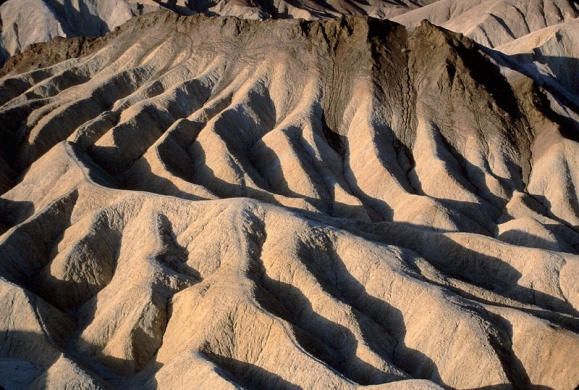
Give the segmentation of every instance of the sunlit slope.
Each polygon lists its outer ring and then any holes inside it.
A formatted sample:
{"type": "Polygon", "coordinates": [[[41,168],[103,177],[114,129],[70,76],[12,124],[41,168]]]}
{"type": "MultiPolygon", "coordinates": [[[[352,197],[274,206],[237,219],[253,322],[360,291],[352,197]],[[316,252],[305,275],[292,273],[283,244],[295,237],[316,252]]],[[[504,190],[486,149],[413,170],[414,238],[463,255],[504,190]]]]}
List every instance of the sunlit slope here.
{"type": "Polygon", "coordinates": [[[179,17],[170,13],[154,13],[133,20],[103,40],[62,41],[41,45],[13,60],[0,82],[0,186],[0,303],[4,308],[0,373],[20,367],[22,386],[60,388],[71,382],[90,388],[355,388],[379,384],[385,389],[513,387],[545,386],[571,390],[579,383],[578,258],[576,106],[532,80],[504,57],[483,50],[471,41],[425,22],[410,33],[401,25],[373,19],[348,18],[320,21],[245,21],[233,18],[179,17]],[[71,52],[65,42],[84,49],[71,52]]]}

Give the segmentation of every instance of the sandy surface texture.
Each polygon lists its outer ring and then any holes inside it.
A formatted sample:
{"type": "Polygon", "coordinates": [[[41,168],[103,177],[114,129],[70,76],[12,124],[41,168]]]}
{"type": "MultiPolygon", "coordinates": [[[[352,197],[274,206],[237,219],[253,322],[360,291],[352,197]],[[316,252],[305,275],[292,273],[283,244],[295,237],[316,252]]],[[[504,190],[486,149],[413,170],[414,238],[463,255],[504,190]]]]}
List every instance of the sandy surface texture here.
{"type": "Polygon", "coordinates": [[[133,18],[104,38],[61,39],[34,46],[9,60],[0,80],[0,385],[7,389],[81,388],[188,389],[571,389],[579,385],[579,202],[575,182],[579,180],[577,84],[554,63],[541,71],[535,62],[559,49],[574,55],[572,21],[513,41],[498,52],[425,21],[410,29],[390,21],[357,17],[316,20],[244,20],[231,17],[181,16],[165,10],[133,18]],[[555,50],[553,35],[566,45],[555,50]]]}

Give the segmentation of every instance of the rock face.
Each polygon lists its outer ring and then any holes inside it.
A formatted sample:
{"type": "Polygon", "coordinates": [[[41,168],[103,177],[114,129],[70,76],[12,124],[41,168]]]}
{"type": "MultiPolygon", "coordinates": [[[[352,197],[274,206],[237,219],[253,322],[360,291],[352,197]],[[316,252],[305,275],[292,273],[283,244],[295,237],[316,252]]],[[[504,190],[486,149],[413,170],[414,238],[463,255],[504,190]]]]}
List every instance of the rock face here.
{"type": "Polygon", "coordinates": [[[518,61],[524,64],[542,78],[548,81],[554,81],[575,96],[579,96],[579,80],[576,70],[579,57],[579,18],[570,21],[542,29],[501,46],[496,49],[510,55],[518,61]]]}
{"type": "Polygon", "coordinates": [[[233,16],[246,19],[288,18],[315,19],[327,17],[338,17],[342,15],[366,15],[379,18],[392,17],[438,0],[372,0],[368,1],[348,0],[333,0],[328,2],[319,0],[299,0],[295,1],[277,0],[206,0],[200,1],[178,0],[12,0],[0,3],[0,67],[11,56],[25,49],[28,45],[40,42],[47,42],[57,37],[100,37],[111,31],[133,17],[162,9],[170,9],[181,15],[192,15],[198,13],[212,15],[233,16]]]}
{"type": "Polygon", "coordinates": [[[192,12],[206,13],[211,15],[232,16],[248,19],[289,18],[304,19],[308,20],[329,17],[338,17],[342,15],[366,15],[378,18],[388,18],[396,16],[425,5],[433,3],[439,0],[361,0],[332,0],[328,1],[314,0],[275,0],[271,1],[265,0],[207,0],[201,1],[179,0],[167,1],[170,8],[182,14],[188,14],[192,12]]]}
{"type": "Polygon", "coordinates": [[[10,0],[0,6],[0,65],[4,64],[7,58],[24,49],[30,44],[49,41],[56,37],[72,37],[81,36],[95,37],[104,35],[133,17],[141,14],[159,9],[160,5],[150,0],[146,0],[138,2],[130,0],[10,0]]]}
{"type": "Polygon", "coordinates": [[[462,33],[488,47],[495,47],[511,41],[543,28],[572,20],[579,16],[579,6],[575,0],[543,0],[539,1],[517,0],[441,0],[392,19],[407,26],[416,26],[424,19],[453,31],[462,33]]]}
{"type": "Polygon", "coordinates": [[[531,79],[531,71],[502,54],[484,49],[471,40],[425,22],[411,31],[389,21],[350,17],[321,21],[269,20],[260,22],[221,17],[184,17],[163,11],[133,19],[105,38],[64,40],[38,45],[11,60],[0,81],[0,302],[4,314],[0,319],[0,386],[18,388],[62,388],[72,383],[82,388],[214,388],[329,389],[541,388],[574,389],[579,383],[579,237],[577,105],[557,88],[531,79]]]}
{"type": "Polygon", "coordinates": [[[574,0],[547,0],[543,1],[511,0],[336,0],[329,1],[315,0],[206,0],[200,1],[178,0],[11,0],[0,3],[0,65],[4,64],[9,57],[23,50],[30,44],[49,41],[57,37],[98,37],[104,35],[133,17],[162,9],[169,9],[181,15],[192,15],[198,13],[209,15],[233,16],[249,20],[278,19],[298,19],[313,20],[323,18],[334,18],[346,15],[391,19],[409,27],[415,27],[424,19],[453,31],[462,33],[488,47],[497,47],[541,29],[570,21],[579,16],[579,7],[574,0]]]}

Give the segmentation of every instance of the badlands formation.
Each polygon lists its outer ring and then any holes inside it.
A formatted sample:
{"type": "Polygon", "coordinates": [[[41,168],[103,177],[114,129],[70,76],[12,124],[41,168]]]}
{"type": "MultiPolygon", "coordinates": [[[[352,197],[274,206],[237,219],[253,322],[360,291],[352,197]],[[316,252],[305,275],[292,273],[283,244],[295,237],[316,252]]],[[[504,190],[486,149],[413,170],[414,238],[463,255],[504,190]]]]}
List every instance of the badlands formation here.
{"type": "Polygon", "coordinates": [[[577,77],[572,68],[577,60],[575,2],[539,0],[541,7],[520,7],[527,28],[506,17],[501,24],[513,34],[477,43],[490,22],[477,11],[462,19],[473,27],[456,34],[427,21],[413,22],[412,13],[434,7],[433,22],[450,25],[484,4],[503,11],[516,1],[443,1],[435,2],[388,2],[406,9],[404,24],[367,17],[249,20],[219,16],[181,16],[172,11],[145,12],[115,29],[109,19],[105,38],[61,38],[33,45],[9,59],[0,74],[0,386],[5,389],[83,388],[90,389],[575,389],[579,384],[579,107],[577,77]]]}
{"type": "Polygon", "coordinates": [[[338,17],[342,15],[366,15],[380,18],[393,17],[437,1],[433,0],[340,0],[321,1],[311,0],[140,0],[17,0],[5,1],[0,0],[0,67],[11,56],[23,50],[32,43],[46,42],[58,37],[96,37],[105,35],[133,17],[162,9],[169,9],[182,15],[192,15],[198,13],[205,13],[211,15],[234,16],[246,19],[289,18],[313,19],[327,17],[338,17]]]}

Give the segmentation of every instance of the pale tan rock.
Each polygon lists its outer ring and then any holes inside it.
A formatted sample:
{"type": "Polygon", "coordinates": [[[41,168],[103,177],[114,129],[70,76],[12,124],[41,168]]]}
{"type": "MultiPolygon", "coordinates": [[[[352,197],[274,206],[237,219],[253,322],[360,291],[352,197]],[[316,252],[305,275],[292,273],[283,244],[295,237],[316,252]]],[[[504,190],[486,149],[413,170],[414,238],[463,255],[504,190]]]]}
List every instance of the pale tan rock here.
{"type": "Polygon", "coordinates": [[[112,387],[91,373],[87,372],[79,367],[72,361],[62,356],[61,358],[52,365],[48,371],[36,379],[27,389],[71,389],[80,388],[93,390],[108,389],[112,387]]]}
{"type": "Polygon", "coordinates": [[[538,30],[575,19],[579,14],[579,9],[574,1],[564,0],[528,1],[523,0],[441,0],[393,18],[391,18],[395,21],[410,27],[418,25],[424,18],[435,24],[463,34],[488,47],[494,47],[502,45],[538,30]]]}
{"type": "Polygon", "coordinates": [[[126,0],[82,0],[49,2],[41,0],[11,0],[2,5],[0,9],[0,64],[4,63],[8,57],[25,49],[28,45],[39,42],[46,42],[58,37],[91,36],[101,36],[119,26],[129,19],[144,12],[151,12],[160,8],[159,4],[151,0],[140,1],[126,0]]]}
{"type": "Polygon", "coordinates": [[[0,201],[0,304],[5,314],[0,320],[0,369],[24,368],[19,381],[35,388],[240,388],[323,389],[392,388],[409,389],[515,387],[575,388],[579,372],[573,353],[579,346],[579,268],[577,223],[575,106],[547,84],[540,89],[525,68],[460,36],[425,22],[411,31],[390,22],[364,18],[306,21],[279,20],[257,21],[199,16],[183,18],[164,11],[132,20],[104,39],[61,40],[36,46],[12,59],[0,81],[0,171],[3,177],[0,201]]]}
{"type": "Polygon", "coordinates": [[[571,93],[575,95],[579,94],[579,82],[574,71],[578,52],[579,34],[577,32],[579,20],[575,19],[542,29],[496,48],[511,56],[521,63],[532,65],[536,72],[548,80],[552,79],[571,93]]]}

